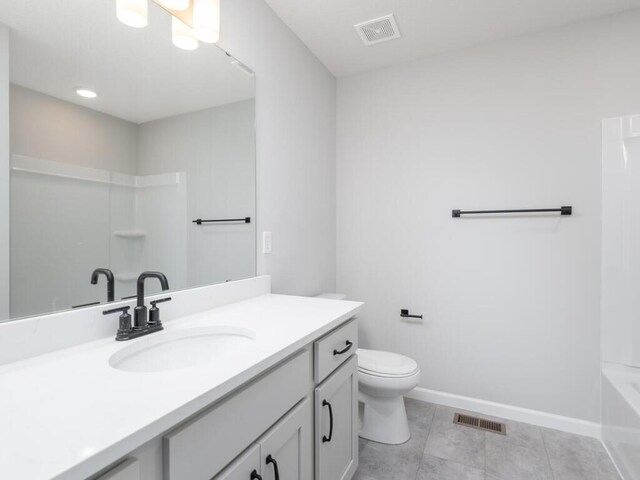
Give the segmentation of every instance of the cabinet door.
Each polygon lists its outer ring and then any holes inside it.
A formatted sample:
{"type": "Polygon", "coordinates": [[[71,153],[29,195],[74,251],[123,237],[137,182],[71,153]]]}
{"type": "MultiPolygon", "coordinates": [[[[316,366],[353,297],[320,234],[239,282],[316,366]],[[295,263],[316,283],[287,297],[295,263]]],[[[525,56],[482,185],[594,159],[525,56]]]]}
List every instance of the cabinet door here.
{"type": "Polygon", "coordinates": [[[311,480],[313,475],[312,466],[312,419],[313,413],[310,400],[307,398],[301,402],[277,423],[259,440],[262,476],[263,480],[311,480]]]}
{"type": "Polygon", "coordinates": [[[350,480],[358,466],[358,408],[357,357],[353,356],[347,362],[315,390],[315,450],[316,480],[350,480]]]}
{"type": "Polygon", "coordinates": [[[226,468],[213,479],[218,480],[258,480],[260,477],[260,471],[261,467],[260,462],[260,449],[258,445],[254,445],[226,468]]]}

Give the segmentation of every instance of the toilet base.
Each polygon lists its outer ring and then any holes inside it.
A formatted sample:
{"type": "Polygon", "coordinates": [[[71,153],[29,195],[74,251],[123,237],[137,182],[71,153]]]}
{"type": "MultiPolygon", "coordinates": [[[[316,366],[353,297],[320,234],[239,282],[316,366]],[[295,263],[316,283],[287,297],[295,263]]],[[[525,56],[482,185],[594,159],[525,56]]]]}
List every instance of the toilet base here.
{"type": "Polygon", "coordinates": [[[365,439],[385,444],[401,444],[407,442],[411,436],[406,413],[403,396],[392,397],[388,398],[373,397],[361,391],[359,393],[359,400],[363,405],[360,422],[361,426],[359,436],[365,439]]]}

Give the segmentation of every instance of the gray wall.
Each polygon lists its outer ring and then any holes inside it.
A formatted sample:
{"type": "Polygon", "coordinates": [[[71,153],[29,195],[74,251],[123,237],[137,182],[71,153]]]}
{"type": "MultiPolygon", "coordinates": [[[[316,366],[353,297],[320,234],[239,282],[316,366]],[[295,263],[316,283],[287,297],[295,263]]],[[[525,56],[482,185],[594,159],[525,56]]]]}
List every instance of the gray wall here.
{"type": "Polygon", "coordinates": [[[9,29],[0,23],[0,321],[9,316],[10,280],[10,179],[9,121],[9,29]]]}
{"type": "Polygon", "coordinates": [[[363,346],[406,354],[416,359],[423,371],[420,387],[592,421],[599,419],[601,164],[601,119],[640,112],[640,63],[633,45],[640,44],[640,13],[635,12],[526,36],[342,79],[338,83],[338,290],[367,303],[360,317],[363,346]],[[574,205],[573,217],[451,218],[451,209],[560,207],[574,205]],[[398,313],[402,307],[425,315],[422,323],[402,322],[398,313]]]}
{"type": "Polygon", "coordinates": [[[257,170],[258,178],[258,274],[272,274],[273,292],[306,295],[335,290],[335,79],[328,71],[262,0],[222,0],[221,46],[256,71],[257,170]],[[263,255],[261,245],[262,231],[273,231],[273,255],[263,255]]]}
{"type": "MultiPolygon", "coordinates": [[[[255,101],[249,100],[141,124],[139,128],[138,175],[145,175],[175,172],[186,172],[187,205],[186,222],[180,228],[186,228],[187,246],[186,285],[195,286],[253,277],[256,271],[255,213],[256,207],[255,183],[255,101]],[[195,226],[190,221],[196,218],[243,218],[247,216],[253,218],[250,224],[209,225],[195,226]]],[[[154,243],[157,261],[161,262],[172,245],[161,245],[171,240],[167,234],[154,243]]],[[[163,225],[162,211],[157,211],[157,218],[141,219],[154,225],[163,225]]],[[[154,257],[149,245],[145,250],[145,255],[154,257]]]]}
{"type": "Polygon", "coordinates": [[[138,130],[136,124],[55,98],[17,85],[11,84],[11,153],[35,158],[129,174],[136,174],[138,130]]]}

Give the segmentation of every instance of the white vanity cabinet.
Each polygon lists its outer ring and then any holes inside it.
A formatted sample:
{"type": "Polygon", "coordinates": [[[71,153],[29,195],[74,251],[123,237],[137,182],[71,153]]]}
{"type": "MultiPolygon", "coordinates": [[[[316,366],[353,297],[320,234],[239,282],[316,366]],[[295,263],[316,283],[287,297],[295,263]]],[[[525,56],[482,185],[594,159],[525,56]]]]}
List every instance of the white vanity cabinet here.
{"type": "Polygon", "coordinates": [[[230,394],[136,450],[112,467],[91,478],[99,480],[350,480],[358,466],[357,399],[357,323],[352,319],[311,342],[270,369],[260,374],[230,394]],[[130,465],[124,476],[121,471],[124,465],[130,465]]]}

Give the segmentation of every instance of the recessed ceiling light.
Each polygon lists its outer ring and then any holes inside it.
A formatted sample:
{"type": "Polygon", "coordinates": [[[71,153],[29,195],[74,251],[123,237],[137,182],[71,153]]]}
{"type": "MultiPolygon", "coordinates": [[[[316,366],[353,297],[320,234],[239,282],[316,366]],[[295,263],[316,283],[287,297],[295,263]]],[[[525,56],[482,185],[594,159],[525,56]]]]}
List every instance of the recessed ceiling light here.
{"type": "Polygon", "coordinates": [[[94,91],[83,87],[79,87],[75,89],[75,90],[78,95],[85,98],[95,98],[99,95],[94,91]]]}

